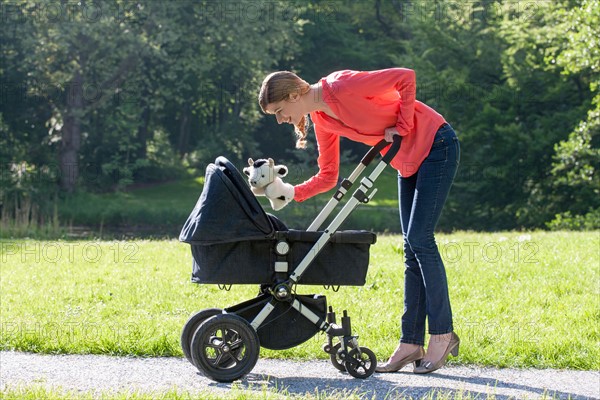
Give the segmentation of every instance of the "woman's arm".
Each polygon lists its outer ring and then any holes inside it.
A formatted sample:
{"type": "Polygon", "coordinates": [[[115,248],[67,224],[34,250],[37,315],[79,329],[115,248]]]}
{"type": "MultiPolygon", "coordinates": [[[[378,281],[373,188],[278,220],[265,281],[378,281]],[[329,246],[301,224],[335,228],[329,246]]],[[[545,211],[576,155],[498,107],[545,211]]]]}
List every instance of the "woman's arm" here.
{"type": "Polygon", "coordinates": [[[299,202],[334,188],[337,184],[339,172],[340,150],[339,141],[339,136],[319,127],[316,123],[314,126],[316,136],[319,155],[317,161],[319,168],[319,172],[315,175],[303,183],[295,186],[294,200],[299,202]]]}

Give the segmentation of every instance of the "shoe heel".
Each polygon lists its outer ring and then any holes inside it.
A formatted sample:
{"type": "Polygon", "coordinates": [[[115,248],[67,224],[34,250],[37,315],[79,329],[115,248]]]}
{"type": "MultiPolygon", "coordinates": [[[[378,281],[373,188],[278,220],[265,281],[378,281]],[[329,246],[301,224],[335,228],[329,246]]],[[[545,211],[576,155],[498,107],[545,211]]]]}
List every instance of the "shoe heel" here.
{"type": "Polygon", "coordinates": [[[457,357],[459,353],[459,345],[457,344],[458,345],[454,348],[452,350],[450,353],[452,356],[457,357]]]}
{"type": "Polygon", "coordinates": [[[419,359],[419,360],[414,361],[413,364],[414,368],[417,368],[421,366],[421,361],[423,361],[419,359]]]}

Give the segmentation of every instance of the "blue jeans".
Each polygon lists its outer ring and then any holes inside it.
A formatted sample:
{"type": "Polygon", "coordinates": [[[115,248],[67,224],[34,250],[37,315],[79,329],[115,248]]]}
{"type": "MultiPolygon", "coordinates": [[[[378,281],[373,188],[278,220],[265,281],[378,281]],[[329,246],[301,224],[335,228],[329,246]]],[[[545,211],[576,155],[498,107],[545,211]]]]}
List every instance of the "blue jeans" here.
{"type": "Polygon", "coordinates": [[[405,264],[405,273],[404,312],[402,318],[402,331],[401,342],[424,345],[426,316],[428,320],[428,332],[433,335],[453,332],[453,323],[445,268],[434,238],[434,231],[440,216],[458,167],[460,156],[460,146],[457,136],[450,125],[444,124],[437,132],[430,152],[415,175],[405,178],[399,177],[399,193],[400,217],[404,242],[405,264]]]}

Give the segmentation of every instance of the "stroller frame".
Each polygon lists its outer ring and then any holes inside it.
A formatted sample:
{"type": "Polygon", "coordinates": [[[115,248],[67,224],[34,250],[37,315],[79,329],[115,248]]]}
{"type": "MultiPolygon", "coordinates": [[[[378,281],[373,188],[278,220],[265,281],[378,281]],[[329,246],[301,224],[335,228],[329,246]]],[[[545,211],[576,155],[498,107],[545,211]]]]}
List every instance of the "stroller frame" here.
{"type": "MultiPolygon", "coordinates": [[[[193,315],[184,326],[181,338],[182,347],[186,358],[206,376],[218,382],[231,382],[249,373],[257,362],[260,344],[257,332],[261,327],[274,321],[287,311],[280,312],[283,306],[293,309],[307,320],[302,323],[311,323],[316,332],[310,331],[293,344],[299,344],[321,331],[328,335],[328,341],[322,348],[329,356],[334,367],[341,371],[346,371],[354,377],[365,379],[373,374],[378,360],[372,350],[358,345],[358,336],[352,334],[351,321],[345,309],[339,326],[336,322],[336,315],[330,305],[324,320],[325,296],[314,296],[316,304],[306,304],[313,301],[295,294],[294,286],[302,281],[302,276],[328,243],[342,224],[358,205],[368,203],[378,191],[373,184],[400,149],[401,137],[395,135],[391,146],[369,175],[362,178],[359,186],[301,260],[291,274],[288,273],[288,262],[275,261],[275,273],[278,278],[274,284],[261,284],[261,292],[257,298],[225,309],[205,309],[193,315]]],[[[317,232],[372,161],[390,143],[382,140],[369,150],[348,178],[343,179],[335,193],[308,228],[306,232],[317,232]]],[[[285,237],[285,232],[275,232],[276,245],[275,252],[280,258],[286,256],[289,250],[285,237]]]]}

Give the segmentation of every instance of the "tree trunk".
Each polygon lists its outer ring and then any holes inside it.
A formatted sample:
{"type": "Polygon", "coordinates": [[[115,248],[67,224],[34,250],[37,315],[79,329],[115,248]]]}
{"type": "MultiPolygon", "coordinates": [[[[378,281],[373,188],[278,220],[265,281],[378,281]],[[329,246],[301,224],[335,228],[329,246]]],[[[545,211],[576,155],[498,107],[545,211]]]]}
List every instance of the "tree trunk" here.
{"type": "Polygon", "coordinates": [[[190,113],[188,104],[183,107],[181,116],[179,134],[178,147],[178,151],[181,158],[187,151],[189,141],[190,113]]]}
{"type": "Polygon", "coordinates": [[[138,128],[137,137],[137,142],[139,146],[137,150],[137,159],[145,159],[147,156],[147,150],[148,130],[150,115],[149,107],[145,104],[141,116],[142,122],[138,128]]]}
{"type": "Polygon", "coordinates": [[[79,168],[78,161],[81,144],[81,114],[83,106],[82,92],[83,90],[83,80],[79,71],[76,71],[74,78],[67,92],[66,104],[67,104],[61,138],[61,143],[59,151],[59,161],[61,173],[61,185],[62,189],[68,192],[73,192],[76,186],[79,175],[79,168]]]}

